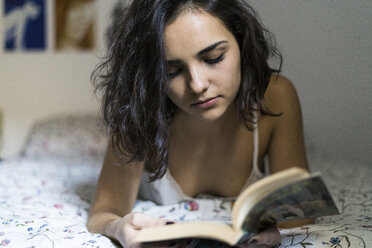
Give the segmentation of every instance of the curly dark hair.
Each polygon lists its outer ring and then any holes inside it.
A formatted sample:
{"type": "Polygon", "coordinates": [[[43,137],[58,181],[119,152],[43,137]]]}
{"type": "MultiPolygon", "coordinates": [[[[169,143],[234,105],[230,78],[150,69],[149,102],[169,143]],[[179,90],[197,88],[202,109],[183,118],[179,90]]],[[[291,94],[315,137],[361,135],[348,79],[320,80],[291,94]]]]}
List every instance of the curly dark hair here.
{"type": "Polygon", "coordinates": [[[102,91],[103,95],[102,109],[106,126],[107,125],[111,143],[117,155],[123,155],[137,161],[144,161],[145,170],[152,174],[151,181],[163,176],[167,170],[168,150],[168,128],[178,109],[167,96],[167,92],[169,80],[163,38],[166,26],[178,17],[181,12],[190,8],[204,11],[220,19],[234,36],[239,46],[241,55],[241,81],[240,88],[234,103],[242,121],[248,129],[254,121],[253,112],[257,109],[264,115],[276,116],[264,106],[263,97],[272,74],[281,72],[282,58],[275,46],[275,40],[272,34],[262,26],[256,13],[244,0],[133,0],[124,8],[120,22],[114,26],[118,28],[113,31],[112,39],[107,57],[95,70],[91,76],[97,91],[102,91]],[[277,58],[279,62],[276,70],[270,67],[268,59],[272,57],[277,58]]]}

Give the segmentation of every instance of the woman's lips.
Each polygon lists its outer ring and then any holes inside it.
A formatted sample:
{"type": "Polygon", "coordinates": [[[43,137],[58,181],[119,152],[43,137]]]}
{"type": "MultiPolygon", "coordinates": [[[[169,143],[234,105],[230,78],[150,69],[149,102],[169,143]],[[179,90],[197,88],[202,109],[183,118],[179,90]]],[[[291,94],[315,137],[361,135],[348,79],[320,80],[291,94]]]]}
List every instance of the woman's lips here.
{"type": "Polygon", "coordinates": [[[192,104],[192,106],[196,106],[196,107],[204,109],[207,108],[211,107],[217,103],[219,99],[219,97],[213,97],[215,98],[210,98],[205,100],[199,101],[195,103],[192,104]]]}

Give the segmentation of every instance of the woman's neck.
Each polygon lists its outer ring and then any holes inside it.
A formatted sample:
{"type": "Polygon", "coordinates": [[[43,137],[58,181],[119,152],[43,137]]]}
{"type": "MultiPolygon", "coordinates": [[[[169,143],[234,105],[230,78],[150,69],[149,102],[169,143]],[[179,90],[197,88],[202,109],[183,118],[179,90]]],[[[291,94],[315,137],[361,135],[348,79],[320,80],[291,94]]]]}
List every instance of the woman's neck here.
{"type": "Polygon", "coordinates": [[[232,134],[234,130],[238,130],[242,125],[241,121],[237,112],[236,112],[232,106],[231,109],[224,114],[221,118],[212,121],[208,121],[194,117],[192,117],[184,112],[179,112],[175,117],[173,121],[170,129],[178,135],[195,136],[201,139],[216,136],[220,136],[228,133],[232,134]]]}

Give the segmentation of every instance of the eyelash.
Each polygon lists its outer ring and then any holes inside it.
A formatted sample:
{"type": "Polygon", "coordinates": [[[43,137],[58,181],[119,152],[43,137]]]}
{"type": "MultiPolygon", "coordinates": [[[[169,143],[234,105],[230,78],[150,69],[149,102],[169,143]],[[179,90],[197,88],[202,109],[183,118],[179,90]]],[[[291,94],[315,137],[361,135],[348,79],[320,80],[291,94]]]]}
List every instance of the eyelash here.
{"type": "Polygon", "coordinates": [[[178,75],[182,70],[181,68],[172,73],[169,73],[168,76],[171,80],[172,79],[178,75]]]}
{"type": "MultiPolygon", "coordinates": [[[[209,60],[205,60],[205,63],[209,66],[213,66],[219,63],[224,60],[225,57],[224,56],[225,54],[223,53],[220,55],[215,59],[209,60]]],[[[176,72],[170,73],[168,75],[171,80],[172,79],[178,75],[182,70],[182,68],[179,69],[175,71],[176,72]]]]}
{"type": "Polygon", "coordinates": [[[209,60],[205,60],[205,61],[208,65],[212,66],[216,64],[217,64],[223,60],[224,60],[224,53],[223,53],[215,59],[209,60]]]}

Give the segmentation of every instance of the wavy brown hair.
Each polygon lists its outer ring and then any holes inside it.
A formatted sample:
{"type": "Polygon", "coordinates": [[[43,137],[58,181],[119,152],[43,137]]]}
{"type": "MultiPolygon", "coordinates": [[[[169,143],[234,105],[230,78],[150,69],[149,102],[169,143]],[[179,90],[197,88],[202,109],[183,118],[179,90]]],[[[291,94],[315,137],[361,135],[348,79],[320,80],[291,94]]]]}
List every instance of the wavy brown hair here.
{"type": "Polygon", "coordinates": [[[97,67],[92,76],[97,91],[101,91],[103,99],[102,108],[104,117],[114,150],[119,155],[123,155],[137,161],[144,161],[145,169],[152,174],[152,180],[162,177],[167,170],[168,150],[168,128],[178,109],[167,96],[167,92],[169,80],[165,55],[164,38],[165,27],[185,10],[190,8],[202,10],[220,19],[234,36],[238,43],[241,55],[241,85],[235,101],[235,107],[247,129],[254,120],[253,113],[257,107],[262,114],[276,116],[264,107],[263,98],[272,74],[280,72],[282,62],[282,58],[275,46],[275,41],[271,33],[262,26],[254,10],[243,0],[133,0],[124,7],[121,19],[115,26],[108,54],[105,60],[97,67]],[[275,57],[279,61],[277,69],[271,68],[268,63],[269,57],[275,57]]]}

